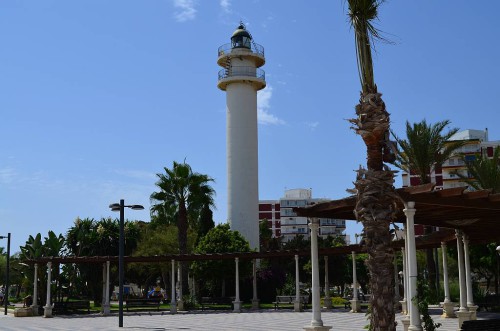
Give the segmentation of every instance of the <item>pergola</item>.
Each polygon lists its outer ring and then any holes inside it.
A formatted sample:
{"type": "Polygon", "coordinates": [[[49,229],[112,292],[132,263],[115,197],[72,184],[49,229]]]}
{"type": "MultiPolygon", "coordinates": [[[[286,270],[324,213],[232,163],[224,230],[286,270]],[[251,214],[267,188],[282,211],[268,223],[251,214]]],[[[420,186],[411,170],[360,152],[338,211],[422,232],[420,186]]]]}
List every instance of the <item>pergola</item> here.
{"type": "MultiPolygon", "coordinates": [[[[500,240],[500,193],[492,194],[490,189],[470,192],[466,191],[466,187],[460,187],[433,191],[434,184],[427,184],[418,186],[396,189],[400,198],[398,202],[397,215],[394,221],[398,223],[406,223],[406,215],[404,214],[405,202],[413,201],[417,210],[414,219],[415,224],[425,225],[464,231],[468,236],[470,241],[474,243],[482,243],[500,240]]],[[[327,218],[355,220],[354,211],[356,200],[355,195],[343,199],[320,203],[303,208],[296,208],[297,214],[301,216],[327,218]]]]}
{"type": "MultiPolygon", "coordinates": [[[[413,300],[404,300],[416,297],[416,280],[418,275],[416,261],[416,248],[436,247],[440,245],[443,249],[443,271],[445,294],[445,299],[443,305],[445,317],[455,317],[454,304],[450,302],[448,284],[447,264],[445,250],[447,242],[456,239],[458,256],[460,291],[460,308],[457,313],[459,328],[465,320],[476,319],[477,306],[473,303],[472,285],[469,255],[469,243],[482,243],[500,240],[500,194],[493,194],[491,190],[466,191],[466,187],[462,187],[439,190],[434,190],[434,184],[428,184],[412,187],[396,189],[398,197],[395,222],[405,224],[405,242],[403,250],[403,263],[405,287],[405,299],[403,299],[403,311],[408,305],[409,319],[403,320],[406,329],[415,330],[421,330],[420,314],[413,300]],[[416,240],[414,232],[414,224],[439,227],[439,231],[429,236],[422,236],[416,240]],[[421,245],[416,244],[419,240],[421,245]]],[[[331,218],[351,220],[355,219],[354,212],[356,204],[356,197],[352,196],[344,199],[320,203],[303,208],[296,208],[297,215],[313,218],[331,218]]],[[[353,311],[356,303],[352,302],[353,311]]],[[[355,271],[353,266],[353,275],[355,271]]]]}
{"type": "MultiPolygon", "coordinates": [[[[394,222],[405,224],[407,238],[393,241],[393,248],[402,249],[404,255],[405,297],[413,297],[416,293],[416,249],[436,247],[446,247],[446,242],[457,240],[460,285],[460,296],[459,325],[465,320],[475,318],[475,306],[472,300],[472,288],[470,276],[470,265],[468,259],[468,243],[482,243],[500,240],[500,194],[492,194],[490,190],[467,192],[464,187],[439,190],[435,191],[433,183],[419,186],[398,189],[397,214],[394,222]],[[418,224],[439,227],[439,231],[429,235],[415,237],[413,224],[418,224]]],[[[238,280],[238,260],[243,259],[254,260],[254,297],[252,302],[257,302],[255,277],[256,267],[255,260],[265,258],[290,257],[295,256],[297,271],[298,269],[298,256],[311,256],[314,261],[314,253],[320,256],[324,256],[327,264],[328,256],[361,253],[366,249],[361,245],[349,245],[341,247],[317,249],[317,242],[316,247],[312,246],[311,250],[289,250],[261,252],[211,254],[197,254],[149,256],[128,256],[123,259],[128,263],[172,263],[173,274],[175,261],[186,261],[232,259],[236,262],[236,279],[238,280]]],[[[355,195],[339,200],[324,202],[301,208],[295,208],[296,215],[309,217],[311,223],[311,240],[317,237],[312,235],[317,232],[318,218],[329,218],[354,220],[355,195]]],[[[70,257],[46,257],[25,261],[36,266],[39,264],[90,263],[103,265],[103,280],[108,288],[105,293],[109,293],[109,264],[118,262],[118,256],[70,257]]],[[[445,275],[445,298],[444,303],[445,313],[454,316],[453,305],[449,300],[449,293],[446,293],[447,283],[446,259],[443,254],[443,267],[445,275]]],[[[408,299],[409,324],[416,327],[420,324],[420,318],[412,301],[408,299]]],[[[352,306],[352,312],[358,312],[355,291],[352,306]]],[[[239,303],[239,286],[236,280],[236,298],[235,302],[239,303]]],[[[297,305],[296,310],[300,310],[298,283],[297,277],[297,305]]],[[[171,304],[176,312],[175,294],[173,291],[171,304]]],[[[313,268],[313,285],[318,274],[313,268]]],[[[313,306],[314,314],[319,314],[319,308],[313,306]]],[[[104,303],[104,307],[109,307],[109,296],[104,303]]],[[[319,288],[313,291],[313,302],[315,292],[319,292],[319,288]]],[[[240,306],[235,304],[236,312],[240,306]]],[[[357,272],[353,266],[353,275],[357,272]]],[[[315,315],[313,319],[321,317],[315,315]]]]}

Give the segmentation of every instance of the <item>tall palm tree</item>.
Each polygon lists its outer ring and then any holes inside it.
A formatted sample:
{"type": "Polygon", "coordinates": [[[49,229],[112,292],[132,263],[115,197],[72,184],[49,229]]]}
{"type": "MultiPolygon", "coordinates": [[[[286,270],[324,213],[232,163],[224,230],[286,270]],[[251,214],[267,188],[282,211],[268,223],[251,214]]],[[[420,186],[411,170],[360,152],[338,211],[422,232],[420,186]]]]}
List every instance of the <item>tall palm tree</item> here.
{"type": "MultiPolygon", "coordinates": [[[[171,169],[164,167],[165,174],[161,173],[157,174],[158,180],[155,184],[160,190],[151,194],[150,198],[152,203],[151,211],[152,217],[166,217],[175,212],[178,230],[179,254],[187,254],[187,235],[189,223],[189,218],[193,221],[197,220],[199,213],[204,205],[214,206],[214,198],[215,192],[209,183],[215,181],[207,175],[193,172],[191,166],[185,162],[179,163],[174,161],[171,169]]],[[[187,264],[183,263],[183,287],[187,287],[187,264]]]]}
{"type": "Polygon", "coordinates": [[[396,159],[395,166],[410,174],[415,174],[419,176],[420,180],[420,184],[426,184],[431,182],[430,174],[434,170],[435,166],[440,166],[454,154],[457,149],[463,146],[465,142],[460,140],[454,141],[448,140],[460,129],[456,128],[451,129],[446,133],[442,132],[451,122],[448,120],[441,121],[434,124],[428,124],[425,119],[420,122],[411,125],[407,120],[406,125],[406,133],[407,139],[403,139],[391,132],[401,150],[396,155],[396,159]]]}
{"type": "MultiPolygon", "coordinates": [[[[396,159],[395,166],[404,171],[409,175],[414,174],[419,176],[420,184],[426,184],[431,183],[431,173],[437,166],[439,167],[455,153],[458,148],[462,147],[466,143],[462,140],[450,141],[450,138],[460,130],[457,128],[452,128],[448,132],[444,133],[445,128],[451,123],[448,119],[433,124],[427,123],[425,119],[412,125],[407,120],[406,125],[406,139],[400,138],[391,131],[392,135],[395,139],[400,149],[396,155],[396,159]]],[[[429,274],[428,278],[432,296],[436,295],[438,291],[438,284],[436,263],[434,258],[433,249],[426,249],[426,254],[427,270],[429,274]]],[[[429,234],[433,232],[432,227],[427,226],[424,228],[425,234],[429,234]]]]}
{"type": "Polygon", "coordinates": [[[372,23],[378,16],[378,9],[382,1],[378,0],[347,0],[349,20],[355,34],[356,53],[359,75],[362,89],[359,104],[355,107],[357,118],[350,120],[356,133],[361,136],[367,148],[367,169],[359,168],[355,184],[357,199],[355,210],[356,219],[363,224],[365,236],[365,244],[369,257],[367,263],[370,275],[372,294],[370,301],[372,310],[370,318],[371,330],[380,331],[395,330],[393,259],[394,252],[390,245],[391,239],[389,224],[395,219],[396,203],[397,197],[394,186],[394,173],[385,165],[383,161],[393,161],[383,155],[390,155],[388,138],[390,118],[374,80],[372,57],[372,42],[377,39],[384,40],[372,23]]]}
{"type": "Polygon", "coordinates": [[[493,155],[490,159],[485,153],[477,154],[473,160],[469,160],[464,156],[461,157],[465,162],[467,168],[468,174],[467,176],[458,172],[455,173],[466,183],[476,190],[487,189],[492,189],[492,193],[500,193],[500,146],[497,146],[494,151],[493,155]]]}

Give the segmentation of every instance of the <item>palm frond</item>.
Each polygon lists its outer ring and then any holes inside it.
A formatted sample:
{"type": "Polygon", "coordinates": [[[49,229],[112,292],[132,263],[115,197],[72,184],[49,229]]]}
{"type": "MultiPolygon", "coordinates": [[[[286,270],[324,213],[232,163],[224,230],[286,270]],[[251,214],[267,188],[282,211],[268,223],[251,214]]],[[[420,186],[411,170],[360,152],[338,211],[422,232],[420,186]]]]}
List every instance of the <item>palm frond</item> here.
{"type": "Polygon", "coordinates": [[[377,90],[375,83],[373,70],[372,49],[377,41],[390,42],[382,36],[382,32],[374,26],[373,21],[378,19],[378,8],[385,1],[381,0],[347,0],[348,4],[348,12],[349,22],[355,33],[356,52],[358,72],[363,92],[376,92],[377,90]]]}

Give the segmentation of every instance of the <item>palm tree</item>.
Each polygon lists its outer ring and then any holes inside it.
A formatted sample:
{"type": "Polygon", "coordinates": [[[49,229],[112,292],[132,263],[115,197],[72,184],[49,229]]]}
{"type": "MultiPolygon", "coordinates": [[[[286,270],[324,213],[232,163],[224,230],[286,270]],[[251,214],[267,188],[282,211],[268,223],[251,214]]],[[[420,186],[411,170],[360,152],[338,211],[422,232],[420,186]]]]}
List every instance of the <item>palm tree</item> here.
{"type": "Polygon", "coordinates": [[[402,139],[398,137],[391,131],[399,146],[401,151],[396,154],[396,159],[395,166],[409,174],[415,174],[419,176],[420,180],[420,184],[426,184],[431,182],[430,174],[436,166],[440,166],[454,154],[457,149],[463,146],[465,142],[460,140],[454,141],[448,140],[460,129],[456,128],[450,129],[446,134],[442,131],[450,124],[449,120],[440,121],[434,124],[428,124],[425,119],[420,122],[411,125],[407,120],[406,125],[406,133],[407,139],[402,139]]]}
{"type": "Polygon", "coordinates": [[[474,159],[470,160],[463,156],[461,157],[465,162],[467,168],[468,174],[467,176],[458,172],[454,173],[458,176],[466,183],[476,190],[487,189],[491,189],[493,193],[500,193],[500,148],[498,145],[494,151],[493,155],[490,159],[485,153],[475,155],[474,159]]]}
{"type": "MultiPolygon", "coordinates": [[[[425,119],[420,122],[411,125],[407,120],[406,125],[406,139],[399,138],[391,131],[400,149],[396,155],[396,159],[395,166],[404,171],[409,175],[414,174],[419,176],[420,184],[426,184],[431,183],[431,172],[437,167],[439,167],[455,153],[457,149],[463,146],[465,142],[461,140],[454,141],[450,141],[451,136],[458,132],[459,128],[452,128],[446,133],[442,132],[450,124],[450,120],[444,120],[433,124],[427,123],[425,119]]],[[[427,270],[429,274],[429,280],[432,297],[438,293],[437,267],[434,258],[433,249],[426,249],[426,254],[427,270]]],[[[424,230],[427,235],[433,232],[432,227],[426,226],[424,230]]]]}
{"type": "Polygon", "coordinates": [[[384,40],[372,23],[378,16],[378,9],[382,1],[378,0],[347,0],[349,20],[355,34],[356,53],[359,75],[362,89],[359,103],[356,107],[357,118],[350,120],[356,133],[361,136],[367,148],[367,169],[359,168],[355,184],[357,199],[355,214],[358,221],[362,222],[365,234],[365,244],[369,257],[367,264],[370,273],[371,287],[372,291],[370,324],[372,330],[395,330],[394,294],[393,263],[394,252],[390,245],[391,239],[389,224],[395,219],[396,203],[397,198],[394,187],[394,173],[383,162],[392,160],[383,156],[389,154],[389,115],[374,80],[372,57],[371,53],[372,47],[371,43],[375,40],[384,40]]]}
{"type": "MultiPolygon", "coordinates": [[[[193,172],[191,166],[185,162],[179,163],[174,161],[172,169],[164,168],[165,174],[161,173],[157,174],[158,180],[155,184],[161,191],[152,193],[150,197],[152,204],[151,210],[152,218],[171,217],[173,212],[176,217],[176,222],[178,229],[179,254],[187,254],[187,235],[189,224],[189,220],[196,221],[201,210],[205,205],[214,206],[214,198],[215,193],[209,183],[215,181],[207,175],[193,172]]],[[[183,279],[182,284],[187,290],[187,264],[183,263],[182,269],[183,279]]]]}

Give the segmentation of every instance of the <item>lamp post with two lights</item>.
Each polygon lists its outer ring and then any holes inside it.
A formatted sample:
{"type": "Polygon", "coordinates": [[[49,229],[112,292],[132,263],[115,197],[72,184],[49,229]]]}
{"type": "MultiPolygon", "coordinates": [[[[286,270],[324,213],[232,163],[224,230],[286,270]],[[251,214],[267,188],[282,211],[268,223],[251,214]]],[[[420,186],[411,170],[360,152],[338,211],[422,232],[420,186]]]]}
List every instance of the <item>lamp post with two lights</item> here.
{"type": "Polygon", "coordinates": [[[141,205],[125,205],[122,198],[119,203],[110,204],[109,207],[113,211],[120,211],[119,228],[119,290],[119,327],[123,327],[123,293],[124,271],[124,208],[129,208],[135,210],[142,210],[145,208],[141,205]]]}

